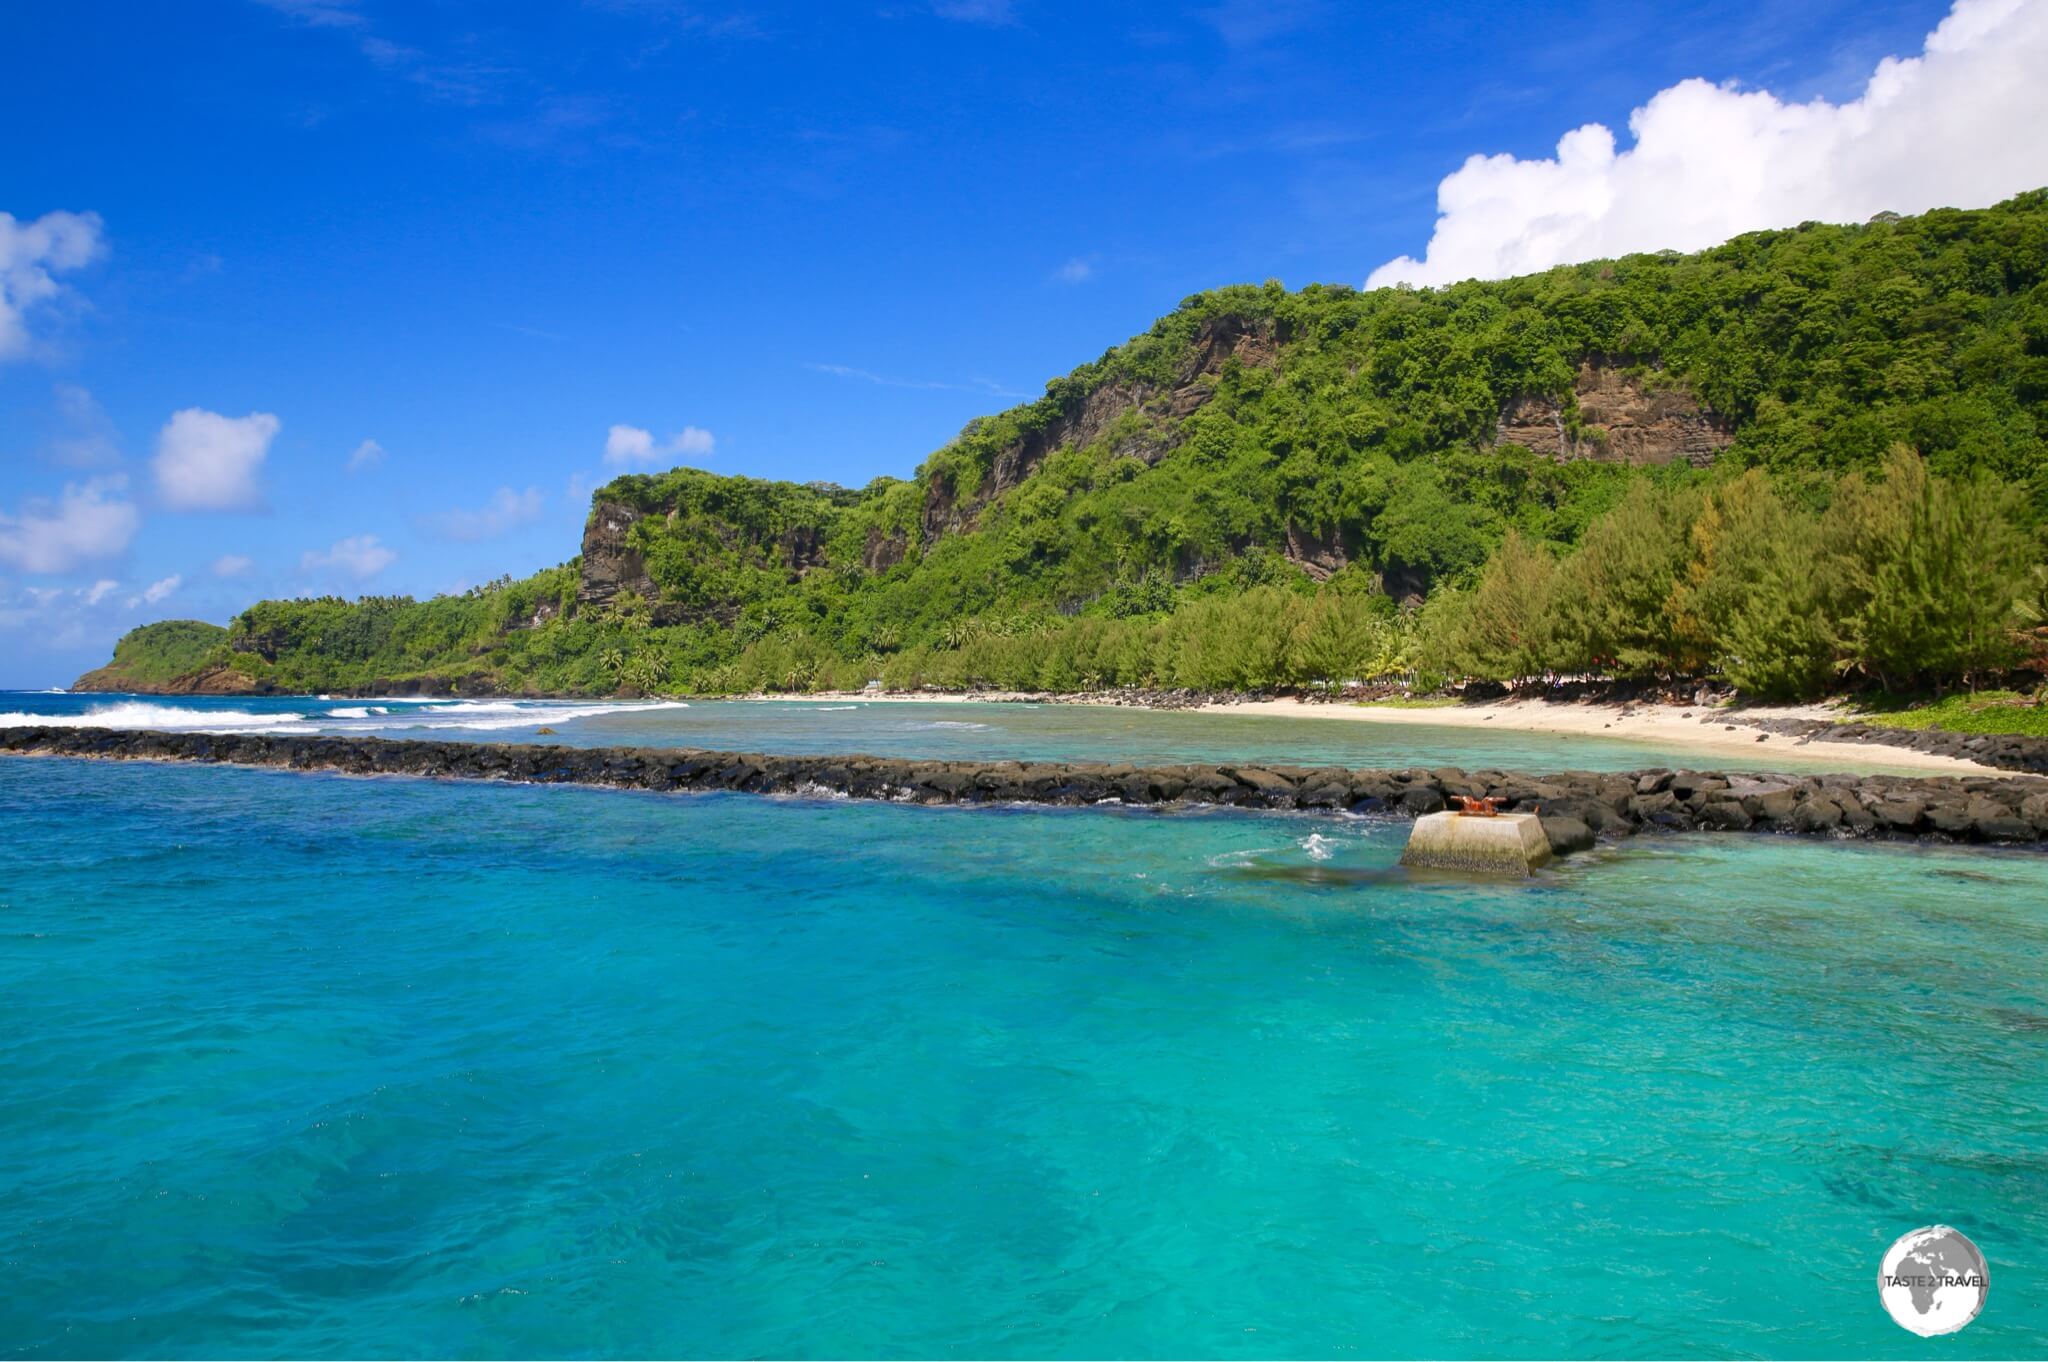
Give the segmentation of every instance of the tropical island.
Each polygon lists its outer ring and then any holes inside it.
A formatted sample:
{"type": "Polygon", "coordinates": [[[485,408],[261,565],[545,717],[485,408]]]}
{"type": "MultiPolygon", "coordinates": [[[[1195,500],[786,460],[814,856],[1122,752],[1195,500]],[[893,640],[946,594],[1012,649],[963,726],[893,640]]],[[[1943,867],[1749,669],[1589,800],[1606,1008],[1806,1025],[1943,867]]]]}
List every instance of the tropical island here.
{"type": "Polygon", "coordinates": [[[221,626],[180,619],[137,628],[77,688],[172,693],[310,692],[601,695],[793,693],[861,689],[1074,693],[1128,687],[1219,692],[1319,691],[1376,683],[1410,694],[1559,675],[1656,682],[1715,680],[1752,699],[1797,700],[1857,691],[1883,707],[1935,695],[1959,726],[2042,732],[2039,708],[2018,702],[2048,658],[2048,190],[1986,208],[1753,233],[1694,255],[1660,252],[1439,289],[1241,286],[1195,295],[1145,333],[1049,384],[1042,398],[972,423],[907,479],[880,478],[861,489],[764,481],[688,468],[618,478],[595,491],[580,553],[561,565],[452,596],[262,600],[221,626]],[[2004,686],[1984,701],[1948,694],[2004,686]]]}

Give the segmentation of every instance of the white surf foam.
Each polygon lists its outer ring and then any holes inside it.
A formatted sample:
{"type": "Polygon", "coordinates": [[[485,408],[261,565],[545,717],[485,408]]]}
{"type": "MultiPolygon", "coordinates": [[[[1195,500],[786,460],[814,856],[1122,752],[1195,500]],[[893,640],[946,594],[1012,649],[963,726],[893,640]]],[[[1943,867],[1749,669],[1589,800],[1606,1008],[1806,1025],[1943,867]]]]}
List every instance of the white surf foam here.
{"type": "Polygon", "coordinates": [[[15,712],[0,714],[0,727],[40,726],[57,727],[87,727],[204,732],[246,732],[270,730],[303,723],[306,716],[295,712],[260,713],[234,710],[204,710],[131,701],[98,706],[77,714],[45,715],[15,712]]]}
{"type": "Polygon", "coordinates": [[[489,731],[551,725],[603,715],[643,713],[690,708],[681,701],[596,703],[581,705],[545,702],[497,701],[464,701],[407,715],[408,727],[489,731]]]}
{"type": "Polygon", "coordinates": [[[637,713],[689,708],[685,701],[577,703],[523,701],[452,701],[407,710],[400,716],[391,718],[391,703],[411,703],[399,700],[376,706],[348,706],[331,710],[258,712],[230,709],[209,710],[139,701],[112,702],[73,714],[0,713],[0,727],[98,727],[160,731],[305,734],[400,728],[419,728],[488,731],[552,725],[606,714],[637,713]]]}
{"type": "Polygon", "coordinates": [[[1306,838],[1301,840],[1298,844],[1312,860],[1320,862],[1330,860],[1343,845],[1339,840],[1328,838],[1318,833],[1312,833],[1306,838]]]}

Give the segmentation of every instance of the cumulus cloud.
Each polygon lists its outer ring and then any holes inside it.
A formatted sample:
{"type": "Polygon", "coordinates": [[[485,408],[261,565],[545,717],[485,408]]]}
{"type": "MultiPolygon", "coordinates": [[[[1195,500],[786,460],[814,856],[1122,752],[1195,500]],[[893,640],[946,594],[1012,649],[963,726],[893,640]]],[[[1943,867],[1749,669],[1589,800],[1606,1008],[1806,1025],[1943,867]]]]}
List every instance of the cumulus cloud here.
{"type": "Polygon", "coordinates": [[[227,554],[216,559],[210,568],[215,577],[230,578],[245,574],[253,565],[253,560],[246,555],[234,554],[227,554]]]}
{"type": "Polygon", "coordinates": [[[0,211],[0,362],[27,354],[31,340],[27,325],[29,312],[58,298],[64,290],[54,276],[81,268],[98,257],[105,250],[101,220],[96,214],[53,211],[27,222],[0,211]]]}
{"type": "Polygon", "coordinates": [[[258,474],[281,423],[276,416],[262,412],[235,419],[198,408],[177,411],[159,433],[157,454],[153,463],[160,495],[169,508],[181,510],[230,510],[251,508],[262,503],[258,474]]]}
{"type": "Polygon", "coordinates": [[[0,582],[0,632],[25,635],[10,658],[28,657],[24,649],[40,649],[47,653],[83,649],[103,651],[112,645],[120,602],[111,599],[120,586],[117,580],[104,578],[87,585],[66,588],[26,586],[11,592],[0,582]]]}
{"type": "Polygon", "coordinates": [[[516,493],[509,487],[500,487],[482,508],[474,509],[458,509],[444,513],[433,522],[442,534],[454,540],[473,541],[495,537],[538,518],[543,511],[545,498],[538,488],[530,487],[522,493],[516,493]]]}
{"type": "Polygon", "coordinates": [[[347,462],[346,471],[352,474],[380,465],[384,461],[386,452],[379,442],[373,439],[365,439],[359,443],[351,453],[347,462]]]}
{"type": "Polygon", "coordinates": [[[381,544],[376,535],[362,535],[339,540],[326,551],[308,551],[302,555],[301,568],[306,571],[333,570],[360,580],[374,576],[396,560],[398,554],[381,544]]]}
{"type": "Polygon", "coordinates": [[[59,500],[30,499],[15,516],[0,510],[0,562],[35,574],[68,572],[82,563],[115,556],[126,549],[140,523],[139,511],[123,495],[127,478],[117,475],[67,486],[59,500]]]}
{"type": "Polygon", "coordinates": [[[1086,282],[1094,277],[1095,269],[1091,260],[1081,257],[1076,257],[1069,260],[1054,270],[1051,277],[1056,282],[1068,284],[1078,284],[1086,282]]]}
{"type": "Polygon", "coordinates": [[[1565,134],[1549,160],[1476,155],[1439,184],[1439,217],[1423,259],[1400,257],[1372,271],[1366,285],[1441,285],[1468,278],[1504,277],[1566,263],[1638,251],[1701,249],[1747,231],[1819,221],[1864,221],[1878,212],[1983,206],[2048,181],[2048,79],[2048,5],[2036,0],[1958,0],[1915,58],[1886,57],[1854,101],[1789,103],[1772,94],[1690,79],[1659,92],[1629,118],[1632,146],[1620,150],[1609,128],[1591,123],[1565,134]]]}
{"type": "Polygon", "coordinates": [[[604,451],[604,463],[614,466],[658,462],[673,457],[708,457],[713,451],[716,439],[709,430],[689,425],[667,442],[658,442],[649,430],[625,425],[614,425],[609,428],[604,451]]]}
{"type": "Polygon", "coordinates": [[[128,608],[133,609],[141,606],[158,604],[176,592],[182,584],[182,575],[174,574],[155,582],[127,601],[128,608]]]}

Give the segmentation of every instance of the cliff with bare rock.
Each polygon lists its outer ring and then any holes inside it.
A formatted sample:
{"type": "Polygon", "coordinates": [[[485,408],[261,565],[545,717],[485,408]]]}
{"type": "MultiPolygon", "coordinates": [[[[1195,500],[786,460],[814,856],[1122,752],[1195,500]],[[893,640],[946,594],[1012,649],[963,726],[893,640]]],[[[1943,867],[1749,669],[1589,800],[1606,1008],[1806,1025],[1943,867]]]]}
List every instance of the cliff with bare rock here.
{"type": "MultiPolygon", "coordinates": [[[[143,636],[88,684],[345,688],[381,684],[605,693],[764,684],[802,688],[843,669],[871,673],[916,650],[957,653],[968,640],[1037,636],[1072,621],[1161,618],[1258,589],[1358,596],[1386,616],[1470,584],[1510,539],[1563,555],[1637,486],[1713,488],[1752,468],[1797,478],[1807,505],[1825,501],[1834,482],[1909,449],[1944,478],[2001,487],[2036,525],[2048,505],[2048,190],[1989,209],[1756,233],[1695,255],[1649,254],[1440,289],[1234,286],[1193,296],[1147,330],[1047,384],[1043,397],[972,421],[905,478],[881,477],[859,488],[725,476],[690,468],[619,478],[596,491],[578,555],[559,567],[455,597],[258,602],[215,640],[143,636]]],[[[1068,685],[1153,663],[1080,655],[1068,685]]]]}

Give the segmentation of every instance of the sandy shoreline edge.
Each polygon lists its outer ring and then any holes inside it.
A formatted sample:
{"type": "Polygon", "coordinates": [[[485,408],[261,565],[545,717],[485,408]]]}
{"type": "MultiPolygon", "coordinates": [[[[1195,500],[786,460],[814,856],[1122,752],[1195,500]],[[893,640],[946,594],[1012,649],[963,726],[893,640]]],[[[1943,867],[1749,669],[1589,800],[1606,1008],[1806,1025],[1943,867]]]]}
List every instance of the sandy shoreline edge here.
{"type": "MultiPolygon", "coordinates": [[[[1955,774],[1988,772],[1996,768],[1962,758],[1899,747],[1765,735],[1749,725],[1732,725],[1727,714],[1710,706],[1639,703],[1628,704],[1522,699],[1411,707],[1276,698],[1203,704],[1174,712],[1388,724],[1615,739],[1661,744],[1707,755],[1741,756],[1751,761],[1774,749],[1797,754],[1801,761],[1823,760],[1841,763],[1845,772],[1880,767],[1955,774]]],[[[1115,700],[1084,695],[1058,696],[1019,692],[839,692],[761,694],[748,699],[797,703],[1033,703],[1120,707],[1115,700]]],[[[1744,706],[1742,718],[1844,722],[1848,718],[1832,705],[1744,706]]]]}

